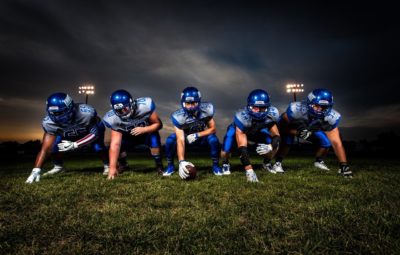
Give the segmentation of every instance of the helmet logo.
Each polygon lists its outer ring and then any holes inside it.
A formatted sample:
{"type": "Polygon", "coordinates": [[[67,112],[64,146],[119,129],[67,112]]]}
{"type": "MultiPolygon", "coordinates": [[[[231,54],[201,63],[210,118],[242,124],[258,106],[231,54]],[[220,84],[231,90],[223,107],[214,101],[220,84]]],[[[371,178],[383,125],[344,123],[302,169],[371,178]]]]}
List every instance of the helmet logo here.
{"type": "Polygon", "coordinates": [[[48,110],[51,111],[58,111],[59,109],[59,107],[57,106],[52,106],[48,107],[48,110]]]}
{"type": "Polygon", "coordinates": [[[319,100],[318,104],[323,105],[329,105],[329,102],[326,100],[319,100]]]}
{"type": "Polygon", "coordinates": [[[188,102],[193,101],[194,101],[194,97],[186,97],[186,100],[184,101],[190,101],[188,102]]]}
{"type": "Polygon", "coordinates": [[[255,105],[260,104],[264,105],[266,103],[263,101],[255,101],[255,105]]]}

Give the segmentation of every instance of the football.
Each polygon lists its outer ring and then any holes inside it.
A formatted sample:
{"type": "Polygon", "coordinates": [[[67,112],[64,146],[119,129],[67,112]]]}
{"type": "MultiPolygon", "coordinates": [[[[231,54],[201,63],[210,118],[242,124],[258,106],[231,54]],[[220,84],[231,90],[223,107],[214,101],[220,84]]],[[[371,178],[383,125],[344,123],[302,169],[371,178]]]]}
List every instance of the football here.
{"type": "Polygon", "coordinates": [[[186,167],[186,168],[189,172],[189,177],[185,179],[195,179],[197,175],[197,171],[196,167],[192,164],[188,164],[186,167]]]}

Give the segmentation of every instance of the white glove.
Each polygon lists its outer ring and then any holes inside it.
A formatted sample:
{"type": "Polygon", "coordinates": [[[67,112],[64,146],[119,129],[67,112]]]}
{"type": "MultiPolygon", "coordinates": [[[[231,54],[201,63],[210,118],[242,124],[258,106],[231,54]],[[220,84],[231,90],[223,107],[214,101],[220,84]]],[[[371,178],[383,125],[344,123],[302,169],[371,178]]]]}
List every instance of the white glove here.
{"type": "Polygon", "coordinates": [[[75,142],[70,141],[66,140],[63,140],[57,145],[59,149],[59,151],[66,151],[73,150],[77,148],[78,148],[78,144],[75,142]]]}
{"type": "Polygon", "coordinates": [[[39,182],[40,180],[40,175],[41,169],[39,168],[33,168],[33,169],[29,177],[27,178],[26,183],[30,184],[34,182],[34,181],[39,182]]]}
{"type": "Polygon", "coordinates": [[[256,147],[256,151],[259,155],[263,155],[267,154],[272,151],[272,145],[270,144],[258,144],[257,149],[256,147]]]}
{"type": "Polygon", "coordinates": [[[246,177],[248,182],[258,182],[258,178],[257,178],[256,174],[253,169],[248,169],[250,170],[245,170],[246,172],[246,177]]]}
{"type": "Polygon", "coordinates": [[[186,137],[188,143],[190,144],[196,141],[199,137],[198,133],[193,133],[195,134],[191,134],[186,137]]]}
{"type": "Polygon", "coordinates": [[[187,165],[191,165],[194,166],[193,164],[184,160],[183,160],[179,162],[179,176],[183,179],[185,179],[189,177],[189,172],[186,168],[187,165]]]}
{"type": "Polygon", "coordinates": [[[312,132],[306,129],[304,129],[300,131],[298,135],[299,137],[305,140],[307,140],[312,134],[312,132]]]}

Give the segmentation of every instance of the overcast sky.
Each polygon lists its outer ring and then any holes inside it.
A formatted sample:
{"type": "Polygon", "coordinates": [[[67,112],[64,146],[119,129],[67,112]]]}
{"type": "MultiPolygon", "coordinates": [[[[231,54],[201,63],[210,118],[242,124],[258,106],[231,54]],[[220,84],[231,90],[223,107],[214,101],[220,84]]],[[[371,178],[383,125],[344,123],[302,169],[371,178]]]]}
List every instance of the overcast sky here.
{"type": "MultiPolygon", "coordinates": [[[[334,93],[335,108],[343,115],[341,126],[344,139],[374,138],[377,133],[389,130],[400,131],[400,103],[398,89],[399,30],[396,8],[380,1],[372,5],[361,5],[345,3],[301,3],[297,0],[293,3],[259,4],[266,1],[244,1],[238,4],[231,1],[196,1],[184,4],[171,1],[125,1],[12,1],[0,1],[0,112],[1,116],[0,141],[40,139],[42,135],[41,120],[45,114],[45,99],[54,92],[65,92],[71,95],[75,102],[84,102],[84,97],[78,94],[78,86],[85,82],[94,83],[97,93],[88,99],[102,117],[109,108],[109,97],[115,89],[126,89],[135,97],[149,96],[153,98],[164,125],[162,132],[163,138],[172,131],[169,115],[179,107],[180,92],[187,86],[195,86],[202,92],[203,100],[215,103],[218,137],[223,138],[226,127],[232,120],[234,112],[245,105],[247,96],[252,89],[261,88],[268,91],[273,105],[283,112],[292,98],[285,90],[285,84],[292,82],[303,83],[307,92],[317,88],[327,88],[334,93]]],[[[297,98],[305,98],[306,92],[297,98]]]]}

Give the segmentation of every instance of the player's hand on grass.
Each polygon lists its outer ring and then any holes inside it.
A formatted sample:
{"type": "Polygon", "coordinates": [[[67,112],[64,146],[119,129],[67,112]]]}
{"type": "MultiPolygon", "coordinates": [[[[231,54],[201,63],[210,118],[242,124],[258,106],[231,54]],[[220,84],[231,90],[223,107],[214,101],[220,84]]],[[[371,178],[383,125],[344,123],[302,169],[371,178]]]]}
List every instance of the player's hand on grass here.
{"type": "Polygon", "coordinates": [[[347,164],[341,164],[339,170],[339,174],[346,178],[352,178],[353,176],[352,172],[347,164]]]}
{"type": "Polygon", "coordinates": [[[59,151],[63,152],[76,149],[77,147],[78,149],[78,144],[75,142],[70,141],[66,140],[62,140],[57,146],[58,146],[59,151]]]}
{"type": "Polygon", "coordinates": [[[258,182],[258,179],[256,174],[253,169],[248,169],[250,170],[245,170],[246,172],[246,177],[248,182],[258,182]]]}
{"type": "Polygon", "coordinates": [[[27,178],[26,183],[31,184],[35,181],[38,182],[40,181],[40,175],[41,169],[39,168],[33,168],[33,169],[29,177],[27,178]]]}

